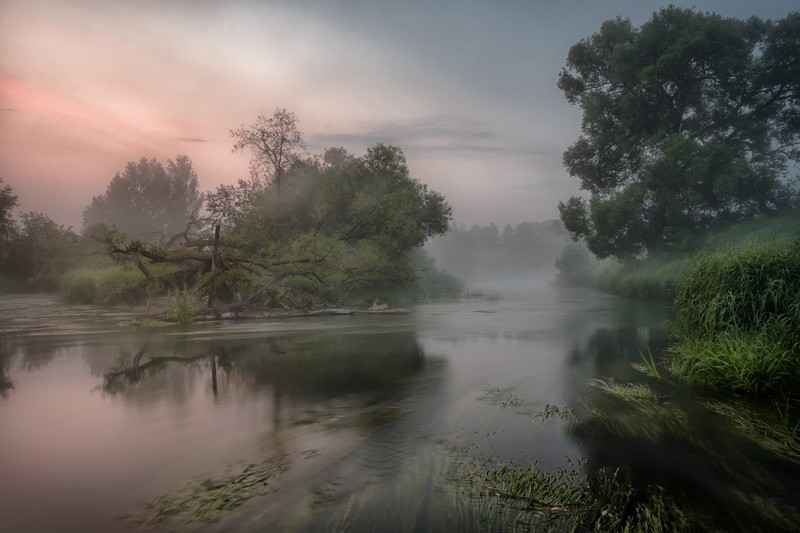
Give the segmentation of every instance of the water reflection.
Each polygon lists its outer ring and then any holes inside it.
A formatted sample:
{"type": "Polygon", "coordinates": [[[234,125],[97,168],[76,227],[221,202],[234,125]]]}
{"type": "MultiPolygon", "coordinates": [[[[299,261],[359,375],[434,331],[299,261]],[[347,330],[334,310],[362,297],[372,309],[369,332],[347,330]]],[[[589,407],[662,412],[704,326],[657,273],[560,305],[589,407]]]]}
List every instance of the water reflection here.
{"type": "Polygon", "coordinates": [[[634,369],[630,363],[639,362],[644,351],[660,354],[664,351],[664,330],[640,328],[598,329],[582,347],[574,347],[569,353],[568,364],[580,367],[584,376],[591,378],[576,384],[574,404],[578,407],[579,420],[569,427],[568,434],[580,445],[590,471],[601,469],[623,469],[639,485],[654,484],[664,487],[672,494],[681,496],[701,514],[710,514],[726,528],[745,531],[769,530],[792,531],[800,521],[800,509],[796,502],[788,503],[786,496],[800,492],[800,464],[760,447],[735,427],[730,420],[709,408],[708,401],[717,401],[712,391],[690,391],[665,379],[654,379],[634,369]]]}

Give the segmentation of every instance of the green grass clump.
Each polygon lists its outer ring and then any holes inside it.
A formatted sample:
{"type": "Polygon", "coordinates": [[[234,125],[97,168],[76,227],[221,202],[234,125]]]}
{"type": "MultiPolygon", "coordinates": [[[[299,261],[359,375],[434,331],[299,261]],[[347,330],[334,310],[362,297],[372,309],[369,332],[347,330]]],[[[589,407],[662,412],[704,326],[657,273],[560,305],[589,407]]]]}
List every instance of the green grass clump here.
{"type": "Polygon", "coordinates": [[[696,260],[704,254],[725,251],[748,244],[756,244],[760,245],[777,242],[789,242],[800,233],[800,213],[792,213],[768,218],[760,215],[715,231],[700,233],[688,239],[679,246],[657,252],[642,260],[629,264],[623,264],[614,259],[603,260],[592,285],[602,291],[629,297],[672,300],[677,296],[678,288],[692,268],[696,260]]]}
{"type": "Polygon", "coordinates": [[[543,470],[537,462],[525,468],[505,463],[473,477],[472,482],[478,484],[490,494],[500,498],[513,508],[522,513],[517,516],[515,525],[524,523],[530,530],[555,531],[651,532],[656,531],[690,531],[692,521],[680,506],[658,486],[651,486],[634,488],[628,476],[621,471],[601,469],[589,475],[584,474],[574,467],[561,468],[552,473],[543,470]]]}
{"type": "Polygon", "coordinates": [[[691,257],[656,256],[635,265],[630,264],[626,265],[614,260],[609,260],[603,263],[599,273],[594,282],[595,287],[606,292],[637,298],[669,300],[674,298],[680,283],[690,268],[693,260],[691,257]]]}
{"type": "Polygon", "coordinates": [[[747,392],[790,392],[800,389],[800,372],[796,371],[800,363],[800,240],[749,245],[701,256],[680,288],[675,303],[675,316],[670,331],[674,341],[672,370],[691,381],[747,392]]]}
{"type": "Polygon", "coordinates": [[[227,512],[240,506],[249,500],[268,491],[267,483],[274,477],[284,472],[289,466],[289,460],[285,457],[280,457],[248,465],[240,472],[222,479],[208,479],[200,483],[191,484],[176,492],[160,496],[146,505],[147,516],[142,520],[148,526],[177,519],[186,523],[203,522],[214,522],[224,517],[227,512]]]}
{"type": "Polygon", "coordinates": [[[119,265],[100,269],[81,268],[67,272],[61,278],[59,284],[59,292],[67,303],[92,304],[103,304],[112,301],[123,301],[129,303],[133,303],[143,300],[146,295],[144,275],[137,270],[128,266],[119,265]]]}
{"type": "Polygon", "coordinates": [[[164,314],[165,319],[178,324],[185,325],[192,323],[198,308],[197,301],[197,295],[194,290],[187,288],[170,291],[164,314]]]}

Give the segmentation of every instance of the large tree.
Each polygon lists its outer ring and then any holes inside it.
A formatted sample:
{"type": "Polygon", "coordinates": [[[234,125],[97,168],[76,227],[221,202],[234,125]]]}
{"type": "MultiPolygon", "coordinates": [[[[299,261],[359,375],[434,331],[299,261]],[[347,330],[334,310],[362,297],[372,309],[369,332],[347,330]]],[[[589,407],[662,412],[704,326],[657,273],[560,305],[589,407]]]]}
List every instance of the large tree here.
{"type": "Polygon", "coordinates": [[[559,204],[562,221],[575,238],[585,238],[590,250],[600,257],[615,256],[626,259],[682,242],[690,233],[758,214],[769,214],[785,207],[788,195],[785,184],[787,165],[800,157],[800,12],[772,22],[754,18],[743,21],[671,6],[659,11],[638,29],[628,20],[619,18],[603,23],[599,32],[571,47],[558,83],[567,100],[583,109],[582,136],[564,153],[564,163],[571,175],[579,178],[590,199],[575,197],[559,204]]]}
{"type": "Polygon", "coordinates": [[[137,162],[128,162],[124,171],[116,174],[109,184],[104,194],[94,197],[83,213],[83,225],[84,233],[99,225],[109,228],[114,227],[131,238],[155,242],[171,236],[186,228],[187,222],[196,216],[202,203],[202,196],[198,190],[198,179],[189,156],[179,155],[173,160],[168,160],[166,169],[155,159],[143,158],[137,162]]]}

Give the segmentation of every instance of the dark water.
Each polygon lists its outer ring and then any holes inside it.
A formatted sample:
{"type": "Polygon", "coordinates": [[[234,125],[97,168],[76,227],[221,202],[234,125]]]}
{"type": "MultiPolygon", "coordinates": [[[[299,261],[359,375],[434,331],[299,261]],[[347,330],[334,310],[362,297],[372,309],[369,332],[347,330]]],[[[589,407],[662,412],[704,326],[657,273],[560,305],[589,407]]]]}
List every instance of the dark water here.
{"type": "Polygon", "coordinates": [[[646,351],[660,355],[668,311],[665,305],[625,300],[588,291],[545,289],[515,299],[419,305],[407,316],[356,316],[214,323],[182,329],[136,330],[119,325],[122,316],[86,315],[81,309],[51,317],[45,304],[34,329],[15,321],[14,307],[4,306],[0,346],[0,528],[4,531],[104,531],[140,529],[144,503],[210,477],[221,479],[241,471],[245,465],[280,457],[286,470],[266,484],[260,494],[212,523],[167,522],[155,528],[166,531],[409,531],[481,529],[460,492],[452,457],[468,455],[496,460],[539,461],[548,470],[581,458],[591,467],[623,467],[643,482],[653,481],[694,500],[729,529],[792,529],[800,490],[798,462],[764,447],[708,407],[710,399],[647,377],[630,366],[646,351]],[[593,381],[647,383],[660,395],[654,404],[631,403],[607,393],[593,381]],[[536,418],[547,405],[570,406],[580,414],[576,421],[536,418]]]}

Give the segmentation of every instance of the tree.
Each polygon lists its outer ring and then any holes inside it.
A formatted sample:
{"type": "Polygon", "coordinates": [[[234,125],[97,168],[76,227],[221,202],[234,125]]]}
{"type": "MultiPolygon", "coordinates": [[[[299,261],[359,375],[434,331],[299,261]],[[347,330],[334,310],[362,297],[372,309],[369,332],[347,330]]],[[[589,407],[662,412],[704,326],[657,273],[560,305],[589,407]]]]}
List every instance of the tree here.
{"type": "Polygon", "coordinates": [[[15,224],[13,218],[13,210],[18,204],[18,195],[15,195],[10,185],[3,185],[3,179],[0,177],[0,240],[8,236],[15,224]]]}
{"type": "Polygon", "coordinates": [[[157,241],[173,235],[185,229],[188,221],[196,216],[202,203],[202,196],[198,191],[198,179],[189,156],[179,155],[174,160],[168,160],[166,169],[155,159],[143,158],[137,162],[128,162],[123,173],[117,173],[108,185],[105,193],[94,197],[83,213],[83,228],[85,233],[93,226],[101,224],[107,227],[115,227],[130,238],[157,241]]]}
{"type": "Polygon", "coordinates": [[[7,263],[10,246],[16,231],[16,224],[13,218],[13,210],[18,204],[18,196],[14,194],[10,185],[3,185],[3,181],[0,177],[0,269],[4,269],[7,263]]]}
{"type": "Polygon", "coordinates": [[[52,290],[56,288],[59,276],[74,262],[74,256],[77,250],[78,236],[72,230],[56,223],[48,215],[37,212],[29,212],[21,214],[21,222],[9,248],[10,262],[10,271],[14,276],[25,279],[31,288],[38,289],[52,290]]]}
{"type": "Polygon", "coordinates": [[[230,132],[235,141],[233,152],[249,150],[251,154],[250,166],[251,176],[256,183],[262,182],[269,184],[275,187],[279,195],[284,187],[285,176],[289,168],[299,160],[301,154],[298,150],[304,150],[306,146],[302,134],[298,129],[298,120],[295,114],[279,107],[270,118],[263,115],[259,115],[255,123],[248,127],[243,126],[230,132]]]}
{"type": "Polygon", "coordinates": [[[196,289],[208,296],[209,302],[230,300],[239,295],[237,308],[259,306],[301,308],[314,304],[343,304],[360,291],[374,291],[386,284],[402,284],[416,279],[415,262],[411,256],[429,237],[448,231],[452,211],[442,195],[410,177],[405,158],[400,148],[379,144],[370,148],[363,157],[354,157],[341,148],[327,150],[324,156],[297,160],[286,172],[285,185],[280,195],[276,187],[260,187],[253,181],[240,181],[238,185],[221,187],[206,197],[209,217],[221,231],[210,233],[207,226],[198,235],[182,234],[180,247],[152,246],[139,242],[127,242],[114,232],[106,234],[106,245],[114,258],[132,260],[149,281],[157,275],[151,263],[182,264],[181,276],[198,282],[196,289]]]}
{"type": "Polygon", "coordinates": [[[570,174],[579,178],[590,199],[575,197],[559,204],[561,218],[575,239],[585,238],[590,250],[600,258],[612,255],[625,259],[680,243],[693,232],[760,214],[771,214],[787,206],[786,175],[788,162],[800,158],[800,12],[774,22],[753,18],[743,21],[671,6],[662,9],[638,29],[621,17],[603,23],[599,32],[573,46],[557,83],[569,102],[583,109],[582,136],[564,153],[564,163],[570,174]]]}

